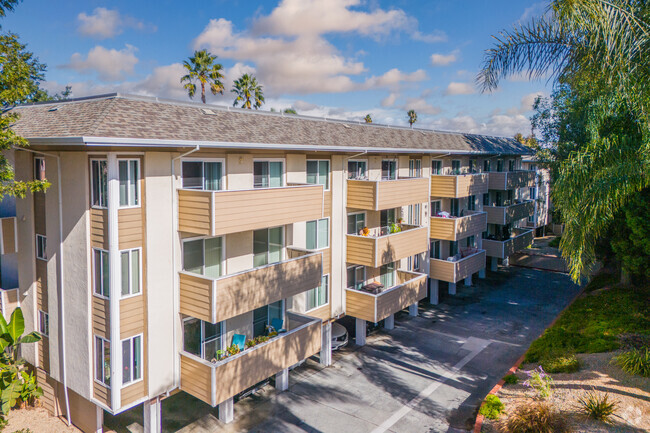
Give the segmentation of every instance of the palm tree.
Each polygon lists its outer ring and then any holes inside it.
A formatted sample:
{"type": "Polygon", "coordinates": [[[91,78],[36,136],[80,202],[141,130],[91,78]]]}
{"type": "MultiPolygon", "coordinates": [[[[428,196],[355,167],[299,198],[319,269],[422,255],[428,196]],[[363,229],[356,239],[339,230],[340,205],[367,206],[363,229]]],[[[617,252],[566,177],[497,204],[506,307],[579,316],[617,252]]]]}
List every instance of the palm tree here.
{"type": "Polygon", "coordinates": [[[413,125],[417,120],[417,116],[416,112],[412,109],[410,110],[408,110],[407,115],[409,124],[412,129],[413,125]]]}
{"type": "Polygon", "coordinates": [[[261,86],[253,75],[243,74],[239,79],[234,81],[234,85],[231,91],[237,95],[232,106],[237,106],[240,101],[242,108],[251,109],[253,105],[257,109],[261,107],[265,100],[263,94],[263,90],[261,86]]]}
{"type": "Polygon", "coordinates": [[[639,191],[650,185],[650,175],[647,170],[650,160],[650,9],[644,0],[553,0],[545,16],[495,36],[496,44],[486,52],[482,69],[476,79],[484,91],[494,90],[501,80],[511,75],[524,73],[531,78],[551,77],[557,85],[567,87],[580,97],[588,100],[589,114],[586,125],[587,139],[574,147],[555,166],[553,196],[554,203],[563,216],[565,227],[560,246],[563,254],[568,261],[574,281],[591,273],[595,262],[597,241],[606,231],[617,212],[639,191]],[[635,128],[606,135],[608,120],[622,112],[629,113],[635,128]]]}
{"type": "Polygon", "coordinates": [[[370,114],[367,114],[364,119],[365,121],[365,123],[372,123],[372,119],[370,114]]]}
{"type": "Polygon", "coordinates": [[[224,87],[221,79],[225,78],[222,72],[223,68],[221,64],[215,62],[217,56],[210,53],[204,50],[194,52],[194,56],[183,62],[183,66],[187,70],[187,74],[181,78],[180,82],[185,83],[183,87],[186,89],[190,98],[194,97],[197,88],[196,84],[197,80],[201,86],[201,99],[204,104],[206,103],[205,91],[206,84],[209,85],[210,90],[213,95],[219,94],[223,94],[224,87]]]}

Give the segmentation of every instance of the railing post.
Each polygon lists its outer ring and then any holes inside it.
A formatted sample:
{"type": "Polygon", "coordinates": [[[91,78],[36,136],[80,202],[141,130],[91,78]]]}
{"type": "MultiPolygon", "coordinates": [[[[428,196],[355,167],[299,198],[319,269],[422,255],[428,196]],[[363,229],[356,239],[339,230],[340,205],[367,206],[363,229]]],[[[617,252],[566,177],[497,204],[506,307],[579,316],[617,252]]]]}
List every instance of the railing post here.
{"type": "Polygon", "coordinates": [[[364,346],[366,343],[366,321],[362,319],[356,318],[355,322],[355,326],[356,344],[360,346],[364,346]]]}
{"type": "Polygon", "coordinates": [[[327,323],[322,326],[321,338],[320,364],[327,367],[331,365],[332,359],[332,327],[331,323],[327,323]]]}

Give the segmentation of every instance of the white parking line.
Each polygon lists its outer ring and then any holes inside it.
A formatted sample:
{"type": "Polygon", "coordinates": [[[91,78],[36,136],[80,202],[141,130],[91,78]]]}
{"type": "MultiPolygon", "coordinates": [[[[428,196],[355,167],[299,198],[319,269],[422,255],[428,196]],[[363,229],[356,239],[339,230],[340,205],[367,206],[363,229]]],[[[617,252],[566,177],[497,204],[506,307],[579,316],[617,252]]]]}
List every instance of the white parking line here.
{"type": "Polygon", "coordinates": [[[472,347],[474,349],[451,368],[451,374],[444,376],[442,380],[434,382],[421,391],[418,395],[408,402],[390,417],[370,433],[384,433],[425,399],[429,397],[436,389],[450,379],[455,379],[459,377],[459,371],[489,345],[492,341],[470,337],[465,344],[464,348],[472,347]]]}

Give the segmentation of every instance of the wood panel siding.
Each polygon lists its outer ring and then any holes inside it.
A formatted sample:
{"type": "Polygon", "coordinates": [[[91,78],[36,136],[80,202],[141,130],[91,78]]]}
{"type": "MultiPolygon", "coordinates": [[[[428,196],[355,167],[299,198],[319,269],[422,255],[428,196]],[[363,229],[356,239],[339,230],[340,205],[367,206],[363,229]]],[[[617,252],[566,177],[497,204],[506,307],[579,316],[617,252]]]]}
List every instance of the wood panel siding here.
{"type": "Polygon", "coordinates": [[[17,238],[16,234],[17,232],[16,221],[16,217],[7,217],[3,218],[0,218],[0,254],[12,254],[18,252],[17,238]]]}
{"type": "Polygon", "coordinates": [[[93,333],[108,340],[110,331],[110,321],[109,300],[96,296],[92,296],[92,319],[93,333]]]}
{"type": "Polygon", "coordinates": [[[144,243],[144,233],[143,207],[120,209],[118,209],[118,225],[119,247],[120,250],[142,247],[144,243]]]}
{"type": "MultiPolygon", "coordinates": [[[[331,317],[331,303],[318,308],[309,311],[305,313],[311,317],[318,318],[322,320],[323,322],[327,322],[331,317]]],[[[328,295],[328,299],[331,299],[331,287],[328,295]]]]}
{"type": "Polygon", "coordinates": [[[179,222],[178,231],[203,235],[212,235],[212,225],[213,206],[212,193],[208,191],[178,190],[178,202],[179,222]]]}
{"type": "Polygon", "coordinates": [[[58,416],[57,397],[57,384],[43,369],[35,368],[36,381],[43,391],[43,395],[39,399],[39,401],[46,410],[53,416],[58,416]]]}
{"type": "Polygon", "coordinates": [[[534,214],[535,203],[532,199],[524,202],[506,206],[485,206],[484,210],[487,214],[487,222],[490,224],[505,225],[528,217],[529,216],[534,214]]]}
{"type": "Polygon", "coordinates": [[[47,273],[47,262],[43,260],[36,259],[36,284],[37,308],[46,312],[48,308],[48,296],[47,273]]]}
{"type": "Polygon", "coordinates": [[[485,250],[479,250],[478,252],[457,261],[450,261],[438,259],[430,259],[430,278],[455,283],[477,272],[485,267],[486,259],[486,255],[485,250]]]}
{"type": "Polygon", "coordinates": [[[123,407],[136,401],[147,395],[147,393],[144,380],[140,380],[140,381],[122,388],[120,393],[121,405],[123,407]]]}
{"type": "Polygon", "coordinates": [[[376,298],[369,293],[359,291],[352,289],[345,289],[346,303],[346,315],[375,323],[376,305],[376,298]]]}
{"type": "Polygon", "coordinates": [[[455,218],[430,217],[430,238],[455,241],[465,238],[472,235],[478,235],[487,229],[487,214],[484,212],[475,212],[466,216],[455,218]]]}
{"type": "Polygon", "coordinates": [[[142,295],[137,295],[120,300],[120,339],[124,339],[143,333],[145,326],[145,318],[143,313],[144,309],[144,300],[142,295]]]}
{"type": "Polygon", "coordinates": [[[102,384],[98,383],[97,381],[93,380],[93,398],[107,407],[111,408],[111,394],[110,389],[102,384]]]}
{"type": "Polygon", "coordinates": [[[489,172],[489,189],[496,190],[503,190],[516,189],[524,187],[533,187],[535,184],[535,180],[536,172],[527,170],[517,170],[519,171],[505,172],[489,172]]]}
{"type": "Polygon", "coordinates": [[[41,340],[38,343],[38,353],[39,357],[38,362],[39,362],[38,366],[46,372],[50,372],[50,346],[48,337],[43,336],[41,340]]]}
{"type": "Polygon", "coordinates": [[[104,250],[108,250],[108,222],[107,209],[91,208],[90,211],[90,237],[91,247],[103,249],[104,250]]]}
{"type": "Polygon", "coordinates": [[[431,197],[454,198],[466,197],[472,195],[479,195],[488,192],[488,175],[484,173],[476,174],[444,175],[431,175],[431,197]]]}
{"type": "Polygon", "coordinates": [[[425,227],[402,225],[402,231],[383,236],[375,237],[355,235],[347,235],[346,259],[347,263],[362,265],[373,267],[379,267],[386,264],[427,251],[428,247],[428,229],[425,227]]]}
{"type": "Polygon", "coordinates": [[[486,256],[490,257],[494,257],[503,259],[505,257],[504,250],[504,245],[505,241],[501,241],[488,239],[482,239],[482,247],[486,252],[486,256]]]}
{"type": "Polygon", "coordinates": [[[181,272],[179,276],[180,282],[180,312],[189,316],[210,322],[214,321],[214,312],[216,300],[215,290],[216,286],[216,280],[211,279],[185,272],[181,272]]]}
{"type": "Polygon", "coordinates": [[[19,308],[19,288],[13,289],[0,289],[0,312],[8,323],[10,319],[11,315],[18,306],[19,308]]]}
{"type": "Polygon", "coordinates": [[[207,362],[196,357],[181,353],[181,374],[180,389],[210,405],[217,405],[213,398],[213,375],[214,365],[207,362]]]}
{"type": "Polygon", "coordinates": [[[356,180],[347,180],[347,207],[355,209],[376,210],[374,211],[394,208],[419,203],[427,202],[429,198],[429,181],[425,178],[403,178],[405,179],[374,181],[356,180]]]}
{"type": "Polygon", "coordinates": [[[34,228],[36,234],[46,235],[46,214],[45,193],[39,192],[33,193],[34,205],[34,228]]]}

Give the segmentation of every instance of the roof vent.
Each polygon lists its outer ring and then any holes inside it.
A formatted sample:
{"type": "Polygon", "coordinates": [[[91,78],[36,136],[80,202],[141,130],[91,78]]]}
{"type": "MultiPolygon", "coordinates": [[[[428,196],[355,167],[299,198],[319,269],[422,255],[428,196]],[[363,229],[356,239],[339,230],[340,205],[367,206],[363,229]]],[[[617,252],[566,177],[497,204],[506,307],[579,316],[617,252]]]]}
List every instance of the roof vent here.
{"type": "Polygon", "coordinates": [[[214,110],[203,108],[201,108],[201,112],[206,115],[215,115],[217,114],[214,110]]]}
{"type": "Polygon", "coordinates": [[[59,105],[51,107],[48,111],[51,112],[58,111],[61,107],[61,105],[59,105]]]}

